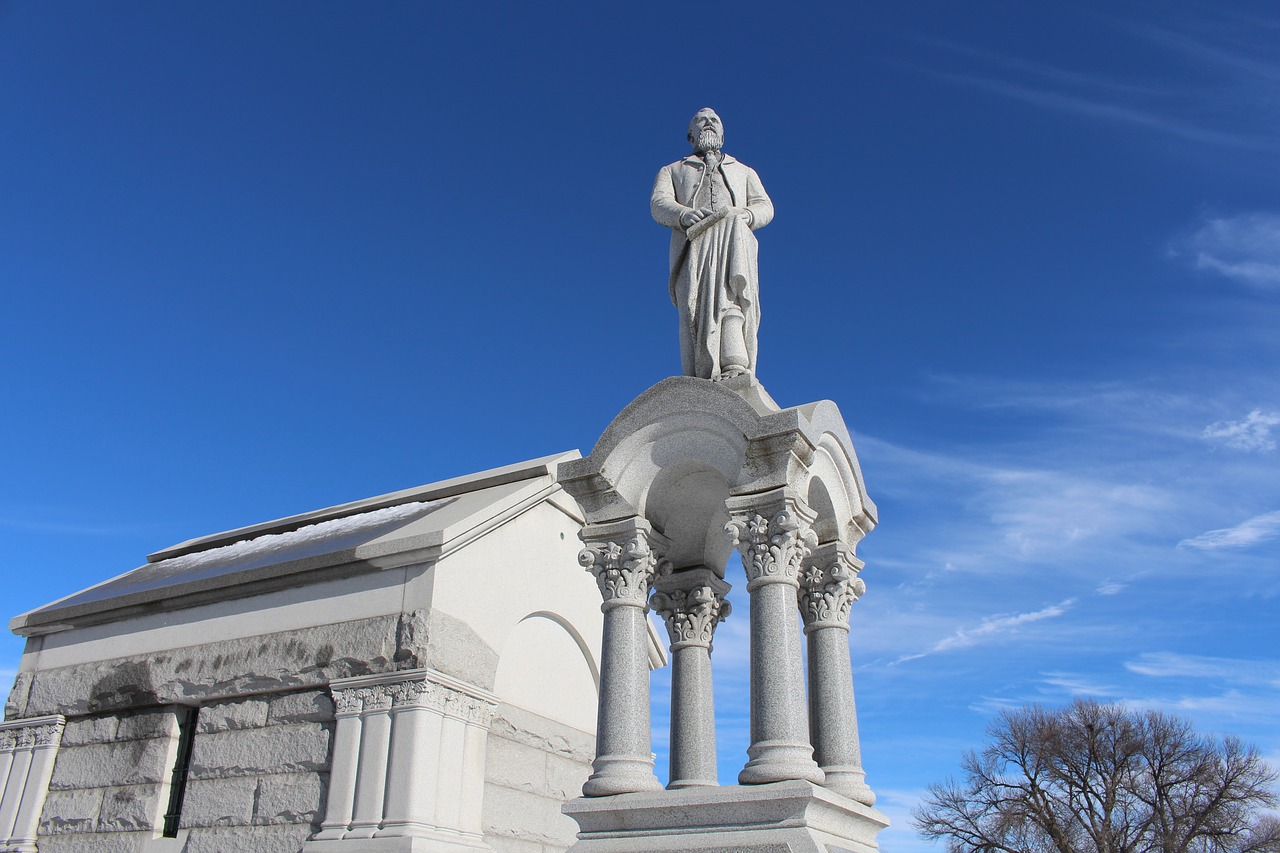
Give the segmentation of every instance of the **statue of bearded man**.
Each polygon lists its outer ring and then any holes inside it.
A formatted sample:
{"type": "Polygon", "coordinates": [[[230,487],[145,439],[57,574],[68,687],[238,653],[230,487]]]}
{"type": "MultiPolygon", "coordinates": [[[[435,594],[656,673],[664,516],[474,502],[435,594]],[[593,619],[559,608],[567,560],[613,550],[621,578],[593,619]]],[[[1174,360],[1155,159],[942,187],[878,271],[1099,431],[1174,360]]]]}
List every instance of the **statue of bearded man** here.
{"type": "Polygon", "coordinates": [[[683,375],[715,380],[755,374],[759,319],[757,241],[752,232],[770,223],[774,209],[755,171],[722,152],[723,126],[719,116],[710,108],[699,109],[690,123],[687,136],[695,153],[660,169],[651,196],[651,213],[657,222],[672,229],[669,293],[678,311],[683,375]]]}

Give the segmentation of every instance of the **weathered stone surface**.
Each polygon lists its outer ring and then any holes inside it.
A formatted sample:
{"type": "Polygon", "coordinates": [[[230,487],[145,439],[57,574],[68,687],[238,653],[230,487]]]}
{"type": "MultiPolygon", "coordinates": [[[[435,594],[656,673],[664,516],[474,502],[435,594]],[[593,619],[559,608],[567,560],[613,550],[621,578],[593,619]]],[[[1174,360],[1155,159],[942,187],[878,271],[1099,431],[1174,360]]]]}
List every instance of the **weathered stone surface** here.
{"type": "Polygon", "coordinates": [[[298,853],[309,836],[313,831],[313,827],[301,825],[284,825],[247,828],[207,828],[192,829],[182,853],[298,853]]]}
{"type": "Polygon", "coordinates": [[[168,771],[166,764],[169,743],[167,739],[153,739],[88,745],[59,750],[50,785],[50,790],[60,790],[99,787],[107,785],[122,785],[156,783],[164,781],[168,771]]]}
{"type": "Polygon", "coordinates": [[[260,777],[253,818],[254,824],[311,824],[320,821],[325,794],[325,778],[315,773],[298,774],[277,774],[260,777]]]}
{"type": "Polygon", "coordinates": [[[66,723],[61,741],[62,748],[91,744],[112,742],[115,738],[120,719],[115,715],[104,715],[69,719],[66,723]]]}
{"type": "Polygon", "coordinates": [[[591,764],[556,755],[547,755],[544,793],[554,799],[562,802],[580,795],[585,780],[591,774],[591,764]]]}
{"type": "Polygon", "coordinates": [[[167,738],[176,737],[178,733],[177,716],[172,708],[158,711],[146,711],[123,714],[120,718],[115,740],[136,740],[154,738],[167,738]]]}
{"type": "Polygon", "coordinates": [[[308,690],[274,696],[270,697],[268,724],[300,722],[325,722],[334,719],[334,710],[333,701],[327,691],[308,690]]]}
{"type": "Polygon", "coordinates": [[[206,704],[200,707],[198,718],[197,730],[200,734],[261,727],[266,724],[269,704],[266,698],[252,697],[232,701],[206,704]]]}
{"type": "Polygon", "coordinates": [[[495,853],[550,853],[563,849],[558,847],[505,836],[492,835],[484,838],[495,853]]]}
{"type": "Polygon", "coordinates": [[[58,713],[70,716],[150,705],[204,703],[219,698],[322,685],[336,678],[390,671],[402,666],[396,662],[398,636],[402,631],[398,614],[185,647],[164,653],[134,656],[39,671],[9,697],[14,707],[5,712],[13,718],[58,713]]]}
{"type": "Polygon", "coordinates": [[[255,776],[223,779],[189,780],[186,791],[181,822],[182,827],[237,826],[247,826],[251,824],[259,780],[255,776]]]}
{"type": "Polygon", "coordinates": [[[577,828],[574,822],[559,812],[560,802],[535,794],[486,783],[485,794],[484,832],[486,837],[507,838],[564,848],[572,844],[576,837],[577,828]]]}
{"type": "Polygon", "coordinates": [[[498,653],[481,639],[469,625],[445,613],[433,611],[430,616],[431,624],[430,639],[425,657],[433,668],[487,690],[492,689],[499,659],[498,653]]]}
{"type": "Polygon", "coordinates": [[[40,837],[65,833],[75,833],[92,832],[98,819],[104,789],[97,788],[67,791],[51,791],[46,798],[38,831],[40,837]]]}
{"type": "Polygon", "coordinates": [[[103,790],[97,830],[101,832],[140,830],[154,830],[161,819],[163,809],[159,799],[162,786],[153,784],[110,787],[103,790]]]}
{"type": "Polygon", "coordinates": [[[545,752],[557,754],[590,764],[594,758],[595,746],[593,738],[588,734],[516,707],[503,704],[498,709],[491,723],[490,736],[510,740],[545,752]]]}
{"type": "Polygon", "coordinates": [[[136,853],[146,841],[153,837],[153,832],[142,832],[100,833],[50,835],[39,840],[39,853],[136,853]]]}
{"type": "Polygon", "coordinates": [[[491,736],[488,741],[488,752],[486,768],[486,780],[493,784],[538,795],[562,802],[578,796],[591,769],[590,763],[553,753],[544,752],[532,746],[504,738],[491,736]]]}
{"type": "Polygon", "coordinates": [[[195,738],[190,773],[191,779],[201,779],[328,770],[329,745],[334,725],[321,723],[295,723],[250,730],[215,732],[195,738]]]}
{"type": "Polygon", "coordinates": [[[4,720],[11,720],[27,716],[25,710],[28,705],[28,698],[33,679],[30,672],[19,672],[15,677],[13,686],[6,699],[4,709],[4,720]]]}
{"type": "Polygon", "coordinates": [[[501,786],[534,793],[544,793],[546,785],[546,760],[547,754],[529,746],[502,738],[490,736],[487,744],[486,781],[501,786]]]}

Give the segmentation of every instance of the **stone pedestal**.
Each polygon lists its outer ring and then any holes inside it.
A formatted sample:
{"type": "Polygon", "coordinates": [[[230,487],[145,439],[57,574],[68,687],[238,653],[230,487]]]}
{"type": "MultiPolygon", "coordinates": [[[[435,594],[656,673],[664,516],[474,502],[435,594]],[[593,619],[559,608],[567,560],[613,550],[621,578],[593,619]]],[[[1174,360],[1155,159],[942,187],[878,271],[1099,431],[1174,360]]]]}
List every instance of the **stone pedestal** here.
{"type": "Polygon", "coordinates": [[[875,835],[888,825],[888,819],[877,810],[806,781],[791,781],[750,786],[700,787],[654,794],[632,794],[596,799],[579,798],[566,804],[563,811],[579,823],[579,840],[572,853],[781,853],[872,853],[877,850],[875,835]]]}

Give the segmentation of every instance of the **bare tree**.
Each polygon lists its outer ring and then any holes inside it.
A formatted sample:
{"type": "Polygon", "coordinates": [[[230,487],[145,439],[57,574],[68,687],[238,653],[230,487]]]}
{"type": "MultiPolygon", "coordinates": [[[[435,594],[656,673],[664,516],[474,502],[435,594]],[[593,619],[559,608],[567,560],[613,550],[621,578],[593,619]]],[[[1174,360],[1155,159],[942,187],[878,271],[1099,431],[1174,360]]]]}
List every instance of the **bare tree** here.
{"type": "Polygon", "coordinates": [[[988,730],[992,742],[979,753],[970,751],[961,760],[962,780],[931,786],[929,796],[913,813],[920,834],[929,839],[944,840],[951,853],[1280,853],[1280,821],[1264,811],[1277,805],[1276,774],[1253,748],[1232,737],[1217,739],[1198,735],[1185,719],[1080,699],[1066,709],[1048,709],[1036,706],[1003,712],[988,730]]]}

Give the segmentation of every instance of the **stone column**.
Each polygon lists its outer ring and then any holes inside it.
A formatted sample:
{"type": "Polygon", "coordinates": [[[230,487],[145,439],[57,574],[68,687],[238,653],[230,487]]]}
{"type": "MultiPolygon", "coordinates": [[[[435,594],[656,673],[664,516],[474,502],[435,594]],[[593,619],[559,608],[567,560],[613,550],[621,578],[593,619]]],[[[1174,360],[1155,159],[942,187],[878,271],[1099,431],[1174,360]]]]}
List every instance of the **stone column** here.
{"type": "Polygon", "coordinates": [[[661,575],[656,581],[652,606],[664,619],[670,637],[672,654],[669,789],[718,785],[711,660],[712,640],[716,625],[729,615],[730,605],[724,598],[731,586],[704,566],[661,575]]]}
{"type": "Polygon", "coordinates": [[[802,572],[799,598],[808,641],[810,724],[815,759],[826,775],[825,786],[869,806],[874,804],[875,796],[866,783],[861,761],[848,639],[851,604],[865,592],[865,584],[857,575],[863,565],[848,546],[833,542],[817,548],[802,572]]]}
{"type": "Polygon", "coordinates": [[[749,761],[739,775],[740,784],[756,784],[788,780],[824,781],[824,774],[814,761],[806,711],[803,664],[796,608],[799,571],[817,541],[810,527],[814,516],[805,504],[785,488],[758,495],[729,498],[726,504],[731,519],[726,528],[742,556],[750,597],[751,745],[748,749],[749,761]]]}
{"type": "Polygon", "coordinates": [[[623,793],[662,790],[653,770],[650,733],[648,639],[646,615],[651,584],[658,560],[650,545],[658,539],[645,520],[633,517],[622,521],[588,526],[578,534],[586,546],[579,554],[579,562],[596,577],[602,596],[603,625],[596,753],[592,773],[583,787],[584,796],[602,796],[623,793]]]}

